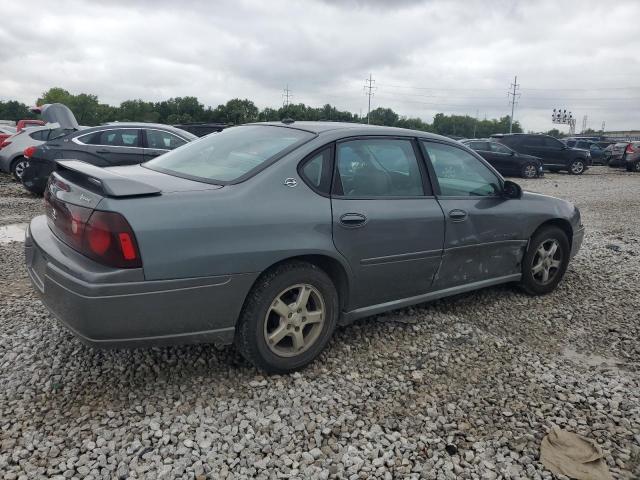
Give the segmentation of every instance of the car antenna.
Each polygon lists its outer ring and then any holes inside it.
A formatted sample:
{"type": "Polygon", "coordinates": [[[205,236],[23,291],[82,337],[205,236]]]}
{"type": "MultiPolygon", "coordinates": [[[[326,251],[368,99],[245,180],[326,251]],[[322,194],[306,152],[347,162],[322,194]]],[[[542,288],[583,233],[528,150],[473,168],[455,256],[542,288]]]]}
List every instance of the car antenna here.
{"type": "Polygon", "coordinates": [[[287,118],[282,119],[281,122],[288,125],[291,124],[292,124],[296,121],[294,119],[290,118],[287,117],[287,118]]]}

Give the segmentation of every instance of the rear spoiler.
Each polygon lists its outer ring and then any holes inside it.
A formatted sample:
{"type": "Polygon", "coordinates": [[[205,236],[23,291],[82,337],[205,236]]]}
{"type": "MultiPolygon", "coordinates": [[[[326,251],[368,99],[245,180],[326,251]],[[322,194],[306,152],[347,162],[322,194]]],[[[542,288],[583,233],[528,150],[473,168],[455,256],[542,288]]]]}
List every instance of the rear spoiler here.
{"type": "Polygon", "coordinates": [[[152,186],[126,177],[112,172],[107,169],[95,166],[88,163],[76,160],[61,160],[56,162],[56,171],[64,174],[65,171],[70,171],[83,176],[92,185],[100,189],[102,194],[111,197],[122,197],[139,196],[160,194],[161,190],[152,186]]]}

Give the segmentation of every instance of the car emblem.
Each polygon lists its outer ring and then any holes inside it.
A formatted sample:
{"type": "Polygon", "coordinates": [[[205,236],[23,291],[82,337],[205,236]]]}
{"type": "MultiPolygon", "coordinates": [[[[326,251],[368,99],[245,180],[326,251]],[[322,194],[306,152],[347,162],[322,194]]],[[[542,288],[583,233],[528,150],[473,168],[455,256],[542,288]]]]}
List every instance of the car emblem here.
{"type": "Polygon", "coordinates": [[[51,211],[51,216],[54,221],[57,219],[57,213],[55,209],[53,207],[51,211]]]}
{"type": "Polygon", "coordinates": [[[285,178],[284,185],[285,185],[292,188],[297,186],[297,180],[294,178],[287,178],[286,180],[285,178]]]}
{"type": "Polygon", "coordinates": [[[79,199],[84,201],[88,203],[91,203],[91,199],[83,194],[84,193],[81,193],[79,199]]]}

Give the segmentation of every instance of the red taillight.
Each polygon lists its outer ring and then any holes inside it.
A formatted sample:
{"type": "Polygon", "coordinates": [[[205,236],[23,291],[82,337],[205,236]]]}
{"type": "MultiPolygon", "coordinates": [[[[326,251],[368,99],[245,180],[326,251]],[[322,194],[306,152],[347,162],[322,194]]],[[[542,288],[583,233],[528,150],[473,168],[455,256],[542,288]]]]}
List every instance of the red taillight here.
{"type": "Polygon", "coordinates": [[[106,265],[121,268],[140,268],[142,264],[134,234],[126,219],[120,213],[95,210],[91,215],[85,226],[83,253],[93,259],[106,265]]]}
{"type": "Polygon", "coordinates": [[[26,158],[28,158],[32,157],[36,150],[36,148],[35,146],[31,146],[24,149],[23,154],[26,158]]]}
{"type": "Polygon", "coordinates": [[[95,261],[108,266],[119,268],[141,268],[142,263],[134,233],[125,218],[120,213],[95,210],[63,202],[54,197],[47,188],[45,192],[45,206],[49,224],[53,232],[66,244],[95,261]]]}
{"type": "Polygon", "coordinates": [[[635,153],[635,149],[633,148],[633,144],[629,143],[631,144],[628,144],[625,150],[625,153],[630,154],[635,153]]]}
{"type": "Polygon", "coordinates": [[[6,147],[11,144],[11,142],[7,140],[0,142],[0,149],[4,148],[5,147],[6,147]]]}

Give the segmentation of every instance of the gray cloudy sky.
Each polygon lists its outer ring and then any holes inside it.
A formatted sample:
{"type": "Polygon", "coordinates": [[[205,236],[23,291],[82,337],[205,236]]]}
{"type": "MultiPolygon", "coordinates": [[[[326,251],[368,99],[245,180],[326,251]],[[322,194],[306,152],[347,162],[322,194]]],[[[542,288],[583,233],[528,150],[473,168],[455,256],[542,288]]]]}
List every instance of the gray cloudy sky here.
{"type": "Polygon", "coordinates": [[[196,0],[94,1],[68,0],[20,2],[1,0],[0,45],[0,100],[17,99],[30,104],[47,88],[58,85],[74,93],[94,93],[103,102],[115,104],[127,99],[161,100],[174,96],[196,95],[202,103],[214,106],[234,97],[250,98],[261,107],[282,105],[282,90],[287,83],[294,94],[293,101],[316,105],[331,103],[342,109],[366,113],[367,104],[363,89],[365,77],[371,72],[377,85],[372,107],[391,107],[401,115],[418,116],[430,122],[437,112],[497,117],[509,113],[507,89],[517,73],[521,96],[514,116],[528,129],[549,130],[551,109],[558,106],[574,111],[580,129],[583,115],[588,115],[588,126],[597,130],[605,120],[607,130],[640,128],[640,1],[520,1],[494,0],[476,1],[348,0],[300,1],[270,0],[200,1],[196,0]]]}

